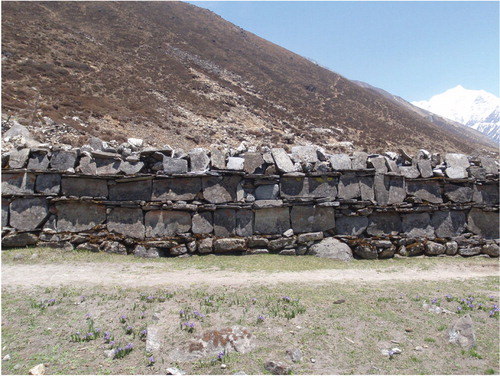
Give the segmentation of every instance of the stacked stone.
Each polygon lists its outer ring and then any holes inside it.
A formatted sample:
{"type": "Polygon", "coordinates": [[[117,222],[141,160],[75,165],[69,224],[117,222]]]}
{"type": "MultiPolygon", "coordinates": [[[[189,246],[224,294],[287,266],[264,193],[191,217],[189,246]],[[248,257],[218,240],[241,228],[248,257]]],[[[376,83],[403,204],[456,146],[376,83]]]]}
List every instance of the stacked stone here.
{"type": "Polygon", "coordinates": [[[218,252],[258,253],[275,252],[286,255],[300,255],[313,253],[314,246],[325,238],[334,236],[350,246],[356,256],[362,258],[387,258],[396,255],[485,254],[498,257],[498,168],[494,160],[485,157],[471,158],[456,154],[446,154],[444,160],[422,149],[414,159],[402,152],[371,155],[361,152],[330,155],[317,146],[293,147],[291,154],[279,148],[258,151],[245,148],[229,151],[194,149],[186,153],[170,148],[141,150],[141,140],[132,139],[115,150],[94,139],[88,145],[78,149],[51,148],[21,149],[2,156],[2,246],[16,247],[34,244],[138,255],[146,257],[177,256],[218,252]]]}

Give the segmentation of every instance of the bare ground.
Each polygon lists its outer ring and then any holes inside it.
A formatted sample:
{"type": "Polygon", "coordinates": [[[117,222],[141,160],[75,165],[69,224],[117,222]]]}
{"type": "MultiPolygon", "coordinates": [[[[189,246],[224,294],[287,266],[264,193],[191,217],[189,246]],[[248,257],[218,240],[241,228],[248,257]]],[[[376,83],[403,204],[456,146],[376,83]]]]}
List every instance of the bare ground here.
{"type": "Polygon", "coordinates": [[[37,286],[52,287],[63,285],[117,285],[124,287],[185,286],[208,283],[212,286],[236,286],[262,284],[267,285],[275,285],[281,283],[325,283],[329,282],[362,283],[368,283],[386,281],[447,281],[453,279],[468,279],[499,275],[499,265],[490,263],[469,265],[463,264],[446,264],[440,263],[437,267],[426,270],[415,270],[411,268],[392,268],[381,271],[377,270],[357,269],[353,262],[351,269],[335,270],[322,270],[291,272],[242,272],[192,269],[176,270],[168,271],[163,265],[155,263],[132,264],[128,263],[86,263],[82,264],[65,264],[3,265],[1,281],[4,287],[14,286],[23,287],[37,286]]]}

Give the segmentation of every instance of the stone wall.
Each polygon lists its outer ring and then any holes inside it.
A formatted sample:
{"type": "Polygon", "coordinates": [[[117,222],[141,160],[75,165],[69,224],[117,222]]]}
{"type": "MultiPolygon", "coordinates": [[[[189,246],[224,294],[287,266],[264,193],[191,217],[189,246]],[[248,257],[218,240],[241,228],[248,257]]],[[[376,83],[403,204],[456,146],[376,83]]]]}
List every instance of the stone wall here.
{"type": "Polygon", "coordinates": [[[489,157],[473,157],[450,153],[443,157],[423,151],[412,157],[403,152],[378,155],[356,152],[352,154],[328,154],[316,146],[293,147],[290,154],[283,149],[241,150],[214,150],[194,149],[187,153],[168,148],[142,150],[131,142],[120,150],[103,150],[97,146],[87,145],[79,149],[45,148],[15,150],[2,155],[2,245],[4,249],[32,245],[101,251],[149,257],[218,253],[263,253],[274,252],[286,255],[315,254],[318,245],[333,237],[348,245],[357,258],[388,258],[398,254],[402,256],[429,255],[454,255],[471,256],[481,254],[498,257],[499,217],[498,164],[489,157]]]}

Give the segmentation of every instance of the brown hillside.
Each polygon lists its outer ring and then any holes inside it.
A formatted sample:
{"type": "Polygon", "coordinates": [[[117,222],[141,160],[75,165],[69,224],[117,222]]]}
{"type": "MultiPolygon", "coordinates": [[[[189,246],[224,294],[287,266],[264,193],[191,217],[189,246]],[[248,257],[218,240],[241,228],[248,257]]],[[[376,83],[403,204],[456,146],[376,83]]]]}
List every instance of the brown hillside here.
{"type": "Polygon", "coordinates": [[[473,140],[430,123],[422,117],[375,92],[366,89],[289,51],[245,31],[207,10],[183,3],[166,2],[2,2],[2,111],[4,116],[12,115],[39,129],[38,137],[45,141],[83,144],[90,135],[122,141],[129,137],[143,138],[151,144],[188,148],[224,143],[235,146],[245,139],[255,144],[314,143],[329,149],[338,141],[352,141],[357,148],[375,151],[406,149],[412,152],[422,147],[435,151],[456,151],[472,153],[481,149],[495,150],[495,146],[480,138],[473,140]],[[53,132],[54,128],[65,131],[65,135],[53,132]]]}

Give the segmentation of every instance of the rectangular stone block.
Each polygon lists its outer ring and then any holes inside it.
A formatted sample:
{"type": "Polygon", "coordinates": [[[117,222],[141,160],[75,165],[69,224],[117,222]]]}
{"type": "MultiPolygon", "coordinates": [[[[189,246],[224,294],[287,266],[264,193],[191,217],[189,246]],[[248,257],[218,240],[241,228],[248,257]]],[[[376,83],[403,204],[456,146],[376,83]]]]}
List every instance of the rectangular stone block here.
{"type": "Polygon", "coordinates": [[[125,182],[118,182],[113,185],[109,184],[109,196],[110,200],[123,201],[132,201],[139,200],[150,201],[152,193],[152,179],[148,179],[144,180],[125,182]]]}
{"type": "Polygon", "coordinates": [[[163,169],[166,174],[182,174],[187,173],[188,169],[188,161],[184,159],[182,159],[172,158],[164,156],[163,159],[163,169]]]}
{"type": "Polygon", "coordinates": [[[288,155],[284,149],[280,148],[272,148],[271,153],[276,165],[276,167],[280,172],[285,173],[292,172],[294,171],[294,167],[293,163],[288,155]]]}
{"type": "MultiPolygon", "coordinates": [[[[62,194],[66,196],[72,196],[81,197],[85,196],[90,197],[108,197],[108,187],[107,180],[103,179],[84,178],[74,177],[63,177],[61,181],[62,190],[62,194]]],[[[38,179],[37,181],[37,189],[38,187],[38,179]]]]}
{"type": "Polygon", "coordinates": [[[245,239],[235,238],[226,238],[224,239],[216,239],[213,243],[214,251],[217,252],[223,252],[242,251],[246,250],[246,244],[245,239]]]}
{"type": "Polygon", "coordinates": [[[406,192],[405,181],[404,177],[400,176],[392,176],[380,174],[375,174],[374,184],[375,196],[376,202],[380,205],[390,205],[394,204],[401,203],[405,200],[406,196],[406,192]]]}
{"type": "Polygon", "coordinates": [[[214,213],[214,232],[215,236],[222,237],[226,237],[231,236],[236,234],[236,210],[232,209],[217,209],[214,213]]]}
{"type": "Polygon", "coordinates": [[[47,152],[35,152],[37,153],[33,153],[32,157],[29,159],[27,168],[30,170],[47,170],[49,166],[49,158],[47,152]]]}
{"type": "Polygon", "coordinates": [[[458,236],[463,233],[466,227],[466,216],[464,212],[460,211],[437,211],[432,214],[432,226],[434,229],[437,237],[449,238],[453,237],[458,236]]]}
{"type": "Polygon", "coordinates": [[[32,231],[39,227],[48,216],[49,214],[47,201],[45,198],[37,197],[32,198],[20,198],[13,200],[10,204],[10,226],[21,231],[32,231]]]}
{"type": "Polygon", "coordinates": [[[195,200],[196,196],[200,193],[202,189],[201,178],[176,178],[172,179],[154,179],[152,185],[152,201],[165,201],[170,200],[175,201],[182,200],[186,201],[195,200]]]}
{"type": "Polygon", "coordinates": [[[360,187],[359,182],[359,178],[353,173],[347,173],[340,176],[338,187],[338,197],[341,199],[359,199],[361,195],[360,187]]]}
{"type": "Polygon", "coordinates": [[[203,195],[205,199],[210,203],[216,204],[218,203],[233,202],[237,200],[237,194],[238,186],[241,180],[240,176],[224,176],[220,177],[207,177],[202,178],[203,195]]]}
{"type": "Polygon", "coordinates": [[[313,198],[328,197],[334,199],[337,195],[337,190],[338,178],[334,177],[282,177],[281,182],[281,196],[285,198],[290,197],[302,197],[313,198]]]}
{"type": "Polygon", "coordinates": [[[259,234],[281,234],[290,228],[290,215],[288,207],[276,207],[272,208],[268,208],[260,209],[255,211],[255,232],[259,234]]]}
{"type": "Polygon", "coordinates": [[[369,222],[368,217],[362,216],[342,216],[337,218],[336,219],[336,233],[340,235],[361,236],[367,228],[369,222]]]}
{"type": "Polygon", "coordinates": [[[467,219],[467,226],[468,230],[476,234],[488,239],[499,239],[499,212],[487,212],[482,210],[478,208],[474,208],[469,211],[467,219]]]}
{"type": "Polygon", "coordinates": [[[359,180],[359,184],[361,196],[362,201],[370,201],[374,202],[375,200],[374,183],[374,177],[370,176],[363,176],[358,178],[359,180]]]}
{"type": "Polygon", "coordinates": [[[49,195],[59,195],[61,188],[61,175],[57,174],[42,174],[38,175],[36,179],[35,190],[37,193],[41,193],[49,195]]]}
{"type": "Polygon", "coordinates": [[[1,177],[1,181],[2,195],[16,195],[33,194],[34,192],[35,182],[36,178],[35,174],[30,173],[16,172],[2,172],[1,177]]]}
{"type": "Polygon", "coordinates": [[[254,215],[252,210],[241,209],[236,212],[236,235],[244,237],[252,236],[254,232],[254,215]]]}
{"type": "Polygon", "coordinates": [[[399,214],[395,213],[374,213],[368,217],[368,221],[367,234],[374,236],[388,235],[392,233],[400,233],[402,230],[402,223],[399,214]]]}
{"type": "Polygon", "coordinates": [[[410,214],[402,214],[402,225],[404,233],[409,237],[434,237],[435,235],[434,230],[431,224],[430,217],[429,213],[414,213],[410,214]]]}
{"type": "Polygon", "coordinates": [[[213,222],[213,214],[210,212],[202,212],[193,214],[192,223],[192,230],[194,234],[208,234],[212,233],[214,229],[213,222]]]}
{"type": "Polygon", "coordinates": [[[471,202],[473,199],[473,193],[474,193],[473,189],[469,186],[453,184],[444,184],[444,194],[450,201],[455,202],[462,203],[471,202]]]}
{"type": "Polygon", "coordinates": [[[407,180],[406,185],[407,193],[420,199],[427,202],[434,203],[441,203],[443,202],[440,185],[437,181],[429,181],[407,180]]]}
{"type": "Polygon", "coordinates": [[[274,200],[278,199],[280,191],[279,186],[278,184],[266,184],[262,185],[259,185],[255,190],[255,196],[256,200],[274,200]]]}
{"type": "Polygon", "coordinates": [[[341,153],[339,154],[335,154],[330,156],[329,159],[333,170],[348,170],[352,169],[352,163],[350,158],[347,154],[343,154],[341,153]]]}
{"type": "Polygon", "coordinates": [[[8,226],[9,218],[9,206],[11,201],[7,199],[2,198],[1,203],[1,224],[2,228],[8,226]]]}
{"type": "Polygon", "coordinates": [[[145,234],[144,217],[142,209],[138,208],[130,208],[114,207],[107,216],[107,227],[108,231],[120,234],[137,239],[144,239],[145,234]]]}
{"type": "Polygon", "coordinates": [[[291,210],[291,222],[294,233],[301,233],[322,231],[326,231],[335,228],[335,222],[334,207],[302,206],[294,206],[291,210]]]}
{"type": "Polygon", "coordinates": [[[187,212],[163,210],[153,210],[146,212],[144,220],[146,231],[146,237],[163,237],[174,236],[181,233],[185,233],[190,231],[192,223],[191,215],[187,212]]]}
{"type": "Polygon", "coordinates": [[[484,185],[475,185],[473,193],[473,202],[491,205],[499,205],[499,192],[498,185],[494,184],[486,184],[484,185]]]}
{"type": "Polygon", "coordinates": [[[106,220],[106,209],[104,205],[97,204],[86,202],[66,202],[62,201],[56,203],[57,219],[57,232],[76,232],[89,230],[102,223],[106,220]]]}

